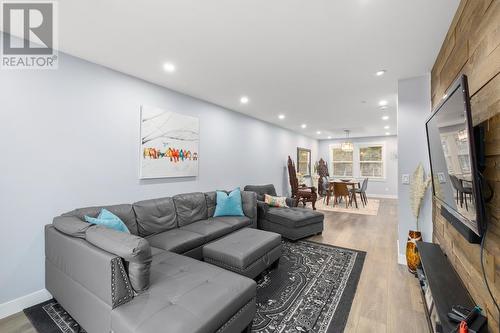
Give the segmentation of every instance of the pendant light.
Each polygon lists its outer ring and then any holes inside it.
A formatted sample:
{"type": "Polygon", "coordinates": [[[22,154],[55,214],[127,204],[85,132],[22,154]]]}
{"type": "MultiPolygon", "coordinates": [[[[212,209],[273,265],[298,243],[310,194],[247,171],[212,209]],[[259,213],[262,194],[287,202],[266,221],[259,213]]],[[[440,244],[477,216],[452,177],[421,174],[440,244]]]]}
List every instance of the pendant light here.
{"type": "Polygon", "coordinates": [[[349,142],[349,135],[350,131],[348,130],[344,130],[344,131],[346,135],[346,141],[341,143],[341,150],[345,152],[352,152],[353,150],[353,144],[350,140],[349,142]]]}

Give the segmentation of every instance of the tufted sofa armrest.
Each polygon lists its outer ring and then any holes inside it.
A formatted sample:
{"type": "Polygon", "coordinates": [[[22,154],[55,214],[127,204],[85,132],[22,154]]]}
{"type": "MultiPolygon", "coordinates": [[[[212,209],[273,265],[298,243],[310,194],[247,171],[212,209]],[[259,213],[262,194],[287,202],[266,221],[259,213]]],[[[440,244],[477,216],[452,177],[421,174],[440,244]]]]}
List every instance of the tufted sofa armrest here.
{"type": "MultiPolygon", "coordinates": [[[[79,219],[75,217],[63,218],[54,218],[54,223],[45,226],[45,253],[46,289],[66,308],[71,309],[78,301],[74,296],[74,292],[68,292],[68,286],[72,285],[76,293],[81,292],[85,295],[91,295],[113,309],[131,300],[135,296],[127,273],[122,258],[91,244],[82,237],[73,236],[64,231],[76,230],[73,222],[77,225],[79,219]]],[[[88,223],[88,227],[93,226],[88,223]]]]}
{"type": "Polygon", "coordinates": [[[106,228],[102,226],[94,225],[86,230],[86,235],[85,239],[90,243],[106,251],[114,254],[124,259],[127,264],[129,278],[133,289],[137,292],[141,292],[147,290],[150,284],[150,270],[152,259],[151,248],[147,240],[138,236],[106,228]]]}
{"type": "Polygon", "coordinates": [[[53,225],[58,231],[69,236],[83,239],[94,246],[109,253],[119,257],[125,261],[129,280],[132,287],[136,292],[141,292],[149,288],[150,280],[150,269],[152,258],[150,245],[145,239],[138,236],[110,229],[85,222],[75,216],[60,216],[53,219],[53,225]]]}

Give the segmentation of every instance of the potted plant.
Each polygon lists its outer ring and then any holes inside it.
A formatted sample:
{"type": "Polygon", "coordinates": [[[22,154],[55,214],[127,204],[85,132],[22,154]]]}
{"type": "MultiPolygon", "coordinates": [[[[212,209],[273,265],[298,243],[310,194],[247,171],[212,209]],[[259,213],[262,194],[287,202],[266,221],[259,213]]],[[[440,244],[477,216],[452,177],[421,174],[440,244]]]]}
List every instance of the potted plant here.
{"type": "Polygon", "coordinates": [[[425,172],[421,163],[420,163],[413,174],[410,183],[410,204],[412,212],[416,220],[416,226],[415,230],[409,230],[408,238],[406,246],[406,257],[408,269],[411,273],[416,273],[417,268],[420,263],[420,257],[416,246],[416,242],[422,240],[422,236],[419,227],[419,218],[422,201],[431,180],[430,177],[425,177],[425,172]]]}

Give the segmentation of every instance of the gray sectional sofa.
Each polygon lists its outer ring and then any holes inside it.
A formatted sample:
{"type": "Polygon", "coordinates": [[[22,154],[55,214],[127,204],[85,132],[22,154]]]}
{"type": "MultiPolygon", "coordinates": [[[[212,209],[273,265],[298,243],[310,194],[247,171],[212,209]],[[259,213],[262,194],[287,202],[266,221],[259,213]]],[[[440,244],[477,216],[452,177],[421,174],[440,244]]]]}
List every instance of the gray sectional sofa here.
{"type": "Polygon", "coordinates": [[[202,245],[241,229],[248,227],[256,228],[257,219],[256,196],[254,192],[241,191],[244,216],[213,217],[216,203],[216,192],[180,194],[172,197],[141,201],[136,203],[101,207],[80,208],[54,218],[53,224],[45,226],[46,288],[87,332],[141,333],[166,332],[174,333],[209,332],[240,332],[248,330],[255,314],[256,283],[251,279],[195,259],[202,259],[202,245]],[[122,219],[132,234],[124,233],[87,223],[82,220],[85,215],[96,216],[103,207],[122,219]]]}

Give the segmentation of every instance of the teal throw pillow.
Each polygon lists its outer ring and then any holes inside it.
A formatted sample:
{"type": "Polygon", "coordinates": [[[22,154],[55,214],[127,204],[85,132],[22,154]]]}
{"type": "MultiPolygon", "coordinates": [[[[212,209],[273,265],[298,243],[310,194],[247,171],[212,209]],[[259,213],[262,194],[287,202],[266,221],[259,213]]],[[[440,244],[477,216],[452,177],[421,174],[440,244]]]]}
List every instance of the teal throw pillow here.
{"type": "Polygon", "coordinates": [[[118,217],[106,209],[102,209],[97,218],[90,217],[86,215],[84,217],[85,221],[92,224],[101,225],[107,228],[127,233],[131,233],[130,232],[122,220],[118,217]]]}
{"type": "Polygon", "coordinates": [[[239,187],[228,194],[222,191],[216,191],[216,206],[215,210],[214,217],[223,216],[244,216],[242,205],[241,193],[239,187]]]}

